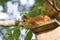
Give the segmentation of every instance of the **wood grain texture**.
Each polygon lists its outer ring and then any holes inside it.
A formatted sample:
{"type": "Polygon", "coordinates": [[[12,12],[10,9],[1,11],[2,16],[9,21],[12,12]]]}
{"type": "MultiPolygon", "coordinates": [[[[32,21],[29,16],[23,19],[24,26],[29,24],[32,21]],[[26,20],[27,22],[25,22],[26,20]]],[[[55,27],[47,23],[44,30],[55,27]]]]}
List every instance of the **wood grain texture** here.
{"type": "Polygon", "coordinates": [[[33,32],[37,33],[42,32],[48,30],[53,29],[59,26],[60,24],[56,19],[54,19],[49,21],[48,21],[41,24],[30,27],[29,27],[33,32]]]}

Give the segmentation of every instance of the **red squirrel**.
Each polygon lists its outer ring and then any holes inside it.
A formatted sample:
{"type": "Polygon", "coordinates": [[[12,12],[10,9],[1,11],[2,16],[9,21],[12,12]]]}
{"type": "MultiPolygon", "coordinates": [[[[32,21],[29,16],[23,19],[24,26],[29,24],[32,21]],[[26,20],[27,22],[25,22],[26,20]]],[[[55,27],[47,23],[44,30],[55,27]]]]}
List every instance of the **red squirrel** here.
{"type": "Polygon", "coordinates": [[[43,16],[40,15],[32,18],[30,17],[28,17],[24,15],[23,17],[22,17],[25,24],[32,24],[30,25],[40,24],[47,21],[51,20],[52,19],[48,16],[47,15],[43,16]]]}

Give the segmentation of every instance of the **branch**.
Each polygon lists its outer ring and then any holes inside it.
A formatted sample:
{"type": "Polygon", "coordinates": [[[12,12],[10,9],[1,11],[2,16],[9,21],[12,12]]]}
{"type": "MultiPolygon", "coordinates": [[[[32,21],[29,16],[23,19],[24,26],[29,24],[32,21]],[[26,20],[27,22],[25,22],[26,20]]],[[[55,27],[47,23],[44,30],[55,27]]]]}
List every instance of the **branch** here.
{"type": "Polygon", "coordinates": [[[56,6],[57,4],[55,0],[54,0],[54,4],[56,11],[60,12],[60,9],[56,6]]]}
{"type": "Polygon", "coordinates": [[[18,24],[19,25],[22,23],[15,20],[9,20],[1,21],[0,19],[0,26],[14,26],[18,24]]]}
{"type": "Polygon", "coordinates": [[[52,0],[47,0],[50,5],[58,12],[60,12],[60,10],[57,6],[56,8],[56,1],[55,0],[51,1],[52,0]]]}
{"type": "Polygon", "coordinates": [[[52,6],[53,6],[53,2],[49,0],[47,0],[48,3],[52,6]]]}

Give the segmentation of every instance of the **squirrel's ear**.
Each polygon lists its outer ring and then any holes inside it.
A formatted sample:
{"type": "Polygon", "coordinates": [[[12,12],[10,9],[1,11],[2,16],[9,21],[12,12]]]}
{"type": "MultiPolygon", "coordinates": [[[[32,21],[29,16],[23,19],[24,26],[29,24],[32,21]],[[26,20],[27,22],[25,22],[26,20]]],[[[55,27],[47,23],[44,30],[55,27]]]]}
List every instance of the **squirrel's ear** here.
{"type": "Polygon", "coordinates": [[[23,21],[25,21],[29,18],[25,15],[22,16],[23,21]]]}
{"type": "Polygon", "coordinates": [[[29,18],[25,15],[23,15],[22,19],[27,19],[29,18]]]}

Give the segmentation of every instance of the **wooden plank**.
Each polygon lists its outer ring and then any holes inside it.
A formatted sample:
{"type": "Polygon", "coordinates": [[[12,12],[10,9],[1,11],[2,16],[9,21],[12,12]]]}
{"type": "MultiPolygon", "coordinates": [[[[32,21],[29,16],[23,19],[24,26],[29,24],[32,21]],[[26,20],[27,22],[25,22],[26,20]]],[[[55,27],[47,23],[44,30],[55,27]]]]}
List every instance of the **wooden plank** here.
{"type": "Polygon", "coordinates": [[[58,27],[60,24],[56,19],[54,19],[49,21],[48,21],[38,25],[36,25],[29,27],[32,31],[36,33],[39,32],[40,32],[51,29],[58,27]]]}

